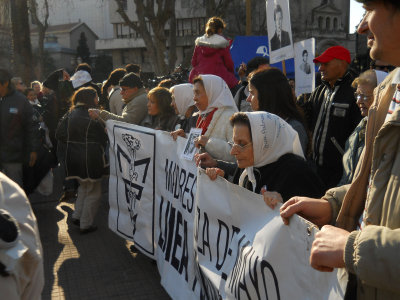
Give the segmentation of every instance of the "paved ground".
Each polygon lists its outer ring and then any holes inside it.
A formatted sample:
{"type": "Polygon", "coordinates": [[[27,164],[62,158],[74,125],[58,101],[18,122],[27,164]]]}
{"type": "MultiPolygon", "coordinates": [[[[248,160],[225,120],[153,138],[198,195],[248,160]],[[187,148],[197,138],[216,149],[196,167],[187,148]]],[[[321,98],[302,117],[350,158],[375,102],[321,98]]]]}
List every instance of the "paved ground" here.
{"type": "MultiPolygon", "coordinates": [[[[80,235],[79,228],[70,223],[71,217],[74,207],[73,203],[58,203],[58,199],[62,193],[60,176],[56,171],[54,193],[47,197],[35,193],[30,196],[33,209],[37,217],[44,254],[45,284],[41,299],[97,299],[170,299],[160,284],[160,279],[156,265],[144,255],[131,253],[129,249],[131,243],[124,240],[108,229],[108,196],[106,191],[103,194],[102,201],[96,221],[99,229],[86,235],[80,235]]],[[[107,182],[103,183],[104,190],[107,189],[107,182]]]]}

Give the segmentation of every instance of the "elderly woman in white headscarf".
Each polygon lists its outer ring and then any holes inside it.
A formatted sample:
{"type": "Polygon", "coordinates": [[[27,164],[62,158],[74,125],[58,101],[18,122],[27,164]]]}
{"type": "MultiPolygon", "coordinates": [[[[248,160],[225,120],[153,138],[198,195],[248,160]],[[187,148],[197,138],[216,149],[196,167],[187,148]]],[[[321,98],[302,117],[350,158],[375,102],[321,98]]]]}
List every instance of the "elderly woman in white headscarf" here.
{"type": "MultiPolygon", "coordinates": [[[[194,102],[199,111],[195,128],[202,128],[202,134],[195,142],[195,147],[206,150],[213,158],[229,161],[234,161],[234,159],[230,154],[230,147],[228,143],[232,136],[232,128],[229,124],[229,119],[237,110],[233,97],[227,85],[223,79],[215,75],[200,75],[193,80],[193,84],[194,102]]],[[[176,139],[176,135],[185,136],[183,130],[170,133],[176,139]]]]}
{"type": "MultiPolygon", "coordinates": [[[[236,159],[238,167],[233,182],[256,193],[262,193],[267,204],[271,206],[269,202],[272,194],[274,200],[278,199],[285,201],[296,195],[308,195],[311,197],[320,197],[324,192],[322,183],[318,177],[308,165],[305,160],[297,132],[291,126],[278,116],[267,112],[240,112],[233,115],[230,120],[233,130],[233,139],[231,153],[236,159]]],[[[213,174],[224,175],[222,170],[215,168],[207,169],[207,174],[213,179],[213,174]]]]}
{"type": "Polygon", "coordinates": [[[180,118],[179,124],[181,129],[183,129],[186,133],[190,132],[191,128],[196,126],[197,116],[193,116],[193,112],[197,111],[195,104],[193,100],[193,85],[189,83],[182,84],[176,85],[170,88],[170,92],[172,93],[173,97],[171,105],[175,110],[175,112],[180,118]]]}

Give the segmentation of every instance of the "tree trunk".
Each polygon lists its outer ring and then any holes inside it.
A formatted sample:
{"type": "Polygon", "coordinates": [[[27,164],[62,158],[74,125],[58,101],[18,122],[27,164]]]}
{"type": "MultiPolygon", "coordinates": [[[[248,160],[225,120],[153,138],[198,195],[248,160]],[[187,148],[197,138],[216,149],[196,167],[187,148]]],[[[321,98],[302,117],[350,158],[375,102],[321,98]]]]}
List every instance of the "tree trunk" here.
{"type": "Polygon", "coordinates": [[[36,0],[29,0],[29,10],[31,14],[31,18],[33,19],[37,26],[38,30],[38,53],[37,70],[36,77],[41,79],[44,78],[44,45],[45,33],[48,27],[49,9],[48,0],[44,0],[45,10],[44,17],[44,21],[42,22],[39,20],[37,10],[37,4],[36,0]]]}
{"type": "Polygon", "coordinates": [[[171,17],[170,22],[169,41],[169,70],[174,70],[175,68],[175,64],[177,59],[176,50],[176,21],[175,14],[171,17]]]}
{"type": "Polygon", "coordinates": [[[10,0],[11,16],[12,51],[13,55],[12,61],[14,68],[14,75],[19,76],[23,78],[24,82],[28,84],[33,78],[33,65],[31,45],[30,38],[30,33],[28,17],[28,9],[26,0],[10,0]]]}

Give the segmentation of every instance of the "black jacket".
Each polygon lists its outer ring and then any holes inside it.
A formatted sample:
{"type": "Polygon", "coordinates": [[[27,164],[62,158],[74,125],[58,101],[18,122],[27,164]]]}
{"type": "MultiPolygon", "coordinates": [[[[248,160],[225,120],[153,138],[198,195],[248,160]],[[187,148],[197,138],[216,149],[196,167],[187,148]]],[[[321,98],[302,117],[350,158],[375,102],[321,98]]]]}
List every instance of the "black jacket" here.
{"type": "Polygon", "coordinates": [[[83,106],[78,106],[66,114],[61,120],[57,128],[56,134],[56,138],[65,144],[65,154],[64,161],[66,168],[66,178],[75,178],[83,180],[88,179],[93,180],[100,179],[108,171],[108,165],[106,161],[104,149],[105,149],[107,138],[104,127],[99,121],[90,119],[87,108],[83,106]]]}
{"type": "MultiPolygon", "coordinates": [[[[295,196],[305,196],[315,198],[319,198],[324,194],[325,190],[321,181],[304,159],[292,153],[281,156],[276,162],[258,168],[254,168],[254,172],[256,179],[256,184],[255,193],[260,193],[261,188],[265,185],[268,191],[275,191],[280,193],[284,202],[295,196]]],[[[243,171],[242,169],[237,169],[233,182],[237,184],[240,176],[243,171]]],[[[252,185],[246,176],[243,183],[244,187],[252,191],[252,185]]]]}
{"type": "Polygon", "coordinates": [[[281,39],[280,41],[276,31],[275,33],[271,40],[271,51],[274,51],[279,49],[290,45],[290,36],[288,32],[282,30],[281,33],[281,39]]]}
{"type": "Polygon", "coordinates": [[[311,113],[306,114],[312,118],[308,120],[310,127],[314,131],[312,143],[313,149],[313,155],[312,159],[316,163],[318,172],[327,185],[327,187],[335,186],[339,180],[343,172],[342,165],[342,154],[338,148],[344,149],[346,141],[355,128],[361,120],[361,115],[354,96],[354,90],[351,86],[353,79],[350,73],[346,73],[341,79],[337,80],[333,88],[330,87],[329,83],[324,82],[314,90],[306,104],[306,110],[311,111],[311,113]],[[321,110],[326,110],[325,116],[322,115],[320,122],[317,121],[321,110]],[[328,124],[325,131],[324,124],[328,124]]]}
{"type": "Polygon", "coordinates": [[[39,127],[39,123],[35,121],[33,109],[26,97],[18,91],[10,90],[6,96],[0,99],[0,163],[27,163],[29,160],[29,154],[32,152],[37,152],[40,146],[39,127]]]}

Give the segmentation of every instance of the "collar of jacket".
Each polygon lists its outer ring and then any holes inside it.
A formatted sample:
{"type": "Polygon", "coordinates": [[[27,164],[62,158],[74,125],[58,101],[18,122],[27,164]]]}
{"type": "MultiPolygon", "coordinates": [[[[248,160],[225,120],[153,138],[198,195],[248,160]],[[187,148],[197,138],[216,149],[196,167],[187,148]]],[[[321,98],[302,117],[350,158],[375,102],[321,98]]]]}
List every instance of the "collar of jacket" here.
{"type": "MultiPolygon", "coordinates": [[[[342,77],[336,80],[335,85],[334,83],[333,89],[337,86],[339,86],[349,81],[351,82],[353,78],[353,77],[349,71],[346,71],[345,75],[342,77]]],[[[329,82],[322,80],[322,83],[326,86],[331,89],[329,82]]]]}
{"type": "Polygon", "coordinates": [[[197,46],[203,46],[213,48],[225,48],[229,46],[229,41],[222,36],[218,34],[214,34],[210,36],[207,36],[206,34],[196,39],[195,44],[197,46]]]}
{"type": "Polygon", "coordinates": [[[146,92],[145,88],[141,88],[129,98],[127,100],[123,99],[123,102],[127,104],[133,100],[135,98],[141,95],[146,93],[146,92]]]}

